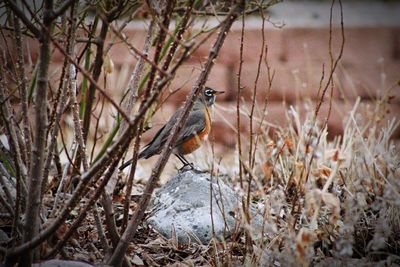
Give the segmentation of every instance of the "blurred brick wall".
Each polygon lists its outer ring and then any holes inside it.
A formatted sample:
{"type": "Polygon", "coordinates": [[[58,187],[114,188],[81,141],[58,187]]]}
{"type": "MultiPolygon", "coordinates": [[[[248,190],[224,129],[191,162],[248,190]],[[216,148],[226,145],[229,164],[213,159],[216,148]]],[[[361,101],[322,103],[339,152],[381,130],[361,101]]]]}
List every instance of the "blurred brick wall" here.
{"type": "MultiPolygon", "coordinates": [[[[399,87],[395,85],[400,78],[400,27],[391,27],[379,28],[370,27],[366,28],[345,28],[345,45],[342,59],[334,76],[335,86],[332,113],[328,125],[331,136],[342,133],[343,119],[351,108],[357,97],[361,97],[365,104],[373,104],[372,100],[382,95],[388,88],[394,87],[389,95],[396,96],[388,110],[389,118],[400,114],[399,98],[400,94],[399,87]]],[[[291,28],[275,29],[267,28],[265,32],[265,43],[268,47],[268,60],[271,70],[275,73],[269,99],[267,121],[275,125],[285,125],[285,113],[289,105],[301,104],[305,99],[315,100],[322,74],[322,66],[325,65],[325,82],[329,73],[330,63],[328,47],[329,28],[291,28]]],[[[228,35],[221,52],[206,84],[227,92],[217,101],[221,107],[214,116],[216,139],[230,147],[234,147],[235,139],[231,127],[226,123],[225,119],[235,126],[235,102],[237,90],[237,74],[240,58],[240,28],[235,28],[228,35]]],[[[169,99],[162,112],[156,117],[156,121],[165,122],[176,107],[182,104],[187,93],[195,82],[215,38],[210,38],[178,72],[170,87],[170,91],[182,88],[169,99]]],[[[244,110],[249,110],[253,91],[262,44],[261,29],[247,29],[245,33],[243,55],[244,60],[241,81],[244,88],[242,97],[244,110]]],[[[136,62],[124,45],[116,45],[111,52],[111,58],[117,66],[129,65],[136,62]]],[[[261,109],[268,90],[266,65],[262,63],[257,92],[257,106],[261,109]]],[[[144,31],[131,29],[125,33],[138,48],[143,41],[144,31]]],[[[337,55],[341,38],[340,29],[336,28],[333,31],[333,53],[337,55]]],[[[320,118],[324,119],[328,110],[328,101],[322,107],[320,118]]],[[[246,116],[243,116],[243,131],[247,130],[246,116]]],[[[299,109],[304,110],[303,104],[299,109]]],[[[399,130],[395,136],[399,137],[399,130]]]]}
{"type": "MultiPolygon", "coordinates": [[[[396,85],[400,78],[400,26],[398,27],[346,27],[345,32],[345,45],[342,59],[334,76],[335,86],[332,111],[328,124],[330,135],[341,134],[343,127],[343,119],[352,107],[357,97],[361,97],[364,106],[372,105],[374,99],[382,95],[388,88],[392,88],[390,95],[395,97],[387,111],[387,119],[400,116],[400,88],[396,85]]],[[[325,82],[329,73],[330,63],[328,47],[329,27],[290,27],[281,29],[268,27],[264,30],[265,42],[268,47],[268,61],[274,76],[267,109],[266,120],[273,127],[286,125],[286,111],[290,105],[297,105],[304,114],[303,100],[315,100],[322,74],[322,66],[325,66],[325,82]]],[[[235,27],[228,35],[221,52],[216,61],[208,80],[207,85],[227,92],[218,101],[217,111],[214,115],[214,135],[217,142],[231,148],[235,146],[235,136],[232,128],[236,123],[235,111],[237,87],[237,75],[240,58],[240,27],[235,27]]],[[[147,141],[161,123],[166,121],[184,100],[189,90],[195,82],[208,55],[209,50],[215,39],[215,34],[193,54],[190,60],[183,65],[169,87],[170,91],[180,88],[164,105],[161,111],[155,115],[154,128],[143,136],[147,141]]],[[[243,86],[242,105],[244,111],[249,110],[251,105],[251,98],[257,73],[257,67],[262,47],[261,28],[251,27],[245,30],[243,54],[243,67],[241,81],[243,86]]],[[[116,43],[110,51],[110,57],[116,66],[114,72],[107,76],[107,88],[117,100],[121,97],[135,63],[136,59],[124,44],[116,43]]],[[[258,83],[256,116],[260,116],[259,112],[262,108],[268,90],[266,65],[262,63],[258,83]]],[[[129,27],[123,32],[135,47],[141,48],[146,34],[144,27],[129,27]]],[[[333,53],[337,55],[341,39],[340,28],[333,28],[333,53]]],[[[55,50],[52,62],[55,71],[61,65],[63,57],[55,50]]],[[[320,117],[323,121],[329,109],[327,100],[322,107],[320,117]]],[[[242,115],[242,132],[248,132],[247,116],[242,115]]],[[[37,55],[36,44],[32,42],[31,49],[34,61],[37,55]]],[[[398,128],[395,137],[400,139],[400,132],[398,128]]],[[[106,128],[112,125],[103,122],[106,128]]],[[[103,77],[99,80],[103,83],[103,77]]]]}

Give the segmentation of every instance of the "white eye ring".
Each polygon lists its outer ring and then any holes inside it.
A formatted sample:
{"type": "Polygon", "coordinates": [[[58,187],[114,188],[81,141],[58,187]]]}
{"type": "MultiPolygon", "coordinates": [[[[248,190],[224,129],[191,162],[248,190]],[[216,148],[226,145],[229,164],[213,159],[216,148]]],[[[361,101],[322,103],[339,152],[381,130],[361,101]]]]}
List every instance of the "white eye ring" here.
{"type": "Polygon", "coordinates": [[[212,90],[206,90],[205,93],[206,96],[210,96],[210,98],[213,94],[212,90]]]}

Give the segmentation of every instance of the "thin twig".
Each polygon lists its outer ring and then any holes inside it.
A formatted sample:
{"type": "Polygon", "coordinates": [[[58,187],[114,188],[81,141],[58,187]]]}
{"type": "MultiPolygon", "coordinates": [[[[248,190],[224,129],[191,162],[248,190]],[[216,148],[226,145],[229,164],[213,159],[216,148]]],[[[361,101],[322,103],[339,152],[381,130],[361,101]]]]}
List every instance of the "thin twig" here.
{"type": "MultiPolygon", "coordinates": [[[[324,100],[325,96],[326,93],[329,88],[330,85],[333,78],[333,74],[334,74],[338,64],[342,57],[344,48],[345,38],[344,32],[343,15],[343,11],[342,4],[341,0],[339,0],[341,16],[341,41],[339,53],[337,57],[333,63],[328,77],[328,80],[324,87],[322,91],[322,94],[319,101],[318,102],[315,109],[315,115],[313,116],[317,117],[321,106],[324,100]]],[[[332,3],[330,14],[330,39],[329,43],[331,43],[332,29],[332,11],[335,0],[333,0],[332,3]]],[[[330,50],[331,52],[331,47],[330,50]]]]}
{"type": "Polygon", "coordinates": [[[145,104],[141,107],[130,121],[129,126],[117,140],[113,144],[100,159],[93,164],[89,170],[80,177],[80,182],[68,202],[64,206],[58,217],[46,228],[31,240],[24,243],[19,246],[9,250],[0,247],[0,252],[7,254],[7,257],[12,257],[23,253],[32,248],[37,246],[56,231],[62,224],[78,203],[90,182],[99,178],[100,176],[110,164],[112,162],[119,161],[120,157],[119,151],[125,151],[127,148],[126,140],[131,140],[136,133],[136,128],[140,120],[145,114],[150,107],[156,100],[161,92],[161,90],[170,80],[174,75],[179,67],[189,57],[190,46],[188,46],[181,57],[180,57],[172,68],[169,75],[158,82],[155,89],[151,94],[148,99],[145,99],[145,104]]]}
{"type": "Polygon", "coordinates": [[[23,129],[23,133],[25,144],[25,149],[26,153],[25,158],[25,163],[28,169],[29,167],[29,163],[31,154],[32,146],[31,133],[29,123],[28,110],[27,87],[27,82],[25,70],[23,47],[23,43],[20,25],[20,21],[17,16],[13,14],[14,25],[15,29],[14,33],[17,58],[17,70],[18,74],[16,78],[17,80],[21,101],[22,111],[23,129]]]}
{"type": "MultiPolygon", "coordinates": [[[[333,57],[331,45],[332,41],[332,27],[333,7],[336,0],[332,0],[330,11],[330,15],[329,50],[331,64],[331,68],[329,73],[328,80],[323,89],[319,100],[317,103],[314,114],[313,122],[313,126],[311,126],[307,135],[308,139],[306,142],[306,146],[309,146],[310,141],[313,128],[314,129],[317,122],[317,117],[323,102],[324,102],[325,95],[330,86],[333,81],[333,75],[335,72],[337,66],[342,57],[344,48],[345,40],[343,18],[343,9],[341,0],[339,0],[341,20],[341,41],[339,53],[336,59],[333,62],[333,57]]],[[[322,131],[326,126],[329,119],[331,107],[331,101],[330,105],[327,118],[326,117],[324,127],[321,128],[321,132],[318,134],[317,141],[316,145],[318,145],[321,139],[322,131]]],[[[307,166],[308,166],[307,170],[306,181],[308,180],[309,174],[311,170],[311,165],[314,159],[315,154],[313,153],[307,166]]],[[[331,91],[331,95],[334,93],[331,91]]]]}
{"type": "Polygon", "coordinates": [[[245,18],[246,17],[242,16],[241,26],[241,36],[240,40],[239,57],[239,66],[237,76],[238,78],[236,102],[236,116],[237,140],[238,152],[239,170],[239,174],[240,186],[243,191],[244,186],[243,181],[243,169],[241,164],[242,156],[242,152],[241,131],[240,106],[240,101],[242,89],[243,89],[241,85],[241,80],[243,64],[243,56],[244,36],[245,22],[245,18]]]}
{"type": "MultiPolygon", "coordinates": [[[[95,110],[97,109],[97,105],[101,102],[101,105],[99,114],[95,116],[96,115],[92,114],[95,118],[96,120],[93,136],[94,134],[92,148],[90,154],[90,163],[91,165],[94,159],[94,154],[96,149],[97,141],[102,137],[101,135],[98,139],[98,131],[100,124],[101,117],[103,113],[105,105],[105,98],[103,97],[101,98],[99,98],[98,101],[95,106],[94,109],[95,110]]],[[[106,81],[104,84],[106,85],[106,81]]]]}
{"type": "MultiPolygon", "coordinates": [[[[53,11],[51,15],[51,19],[55,19],[59,16],[63,14],[66,10],[76,2],[78,1],[76,0],[66,0],[68,1],[64,1],[58,8],[53,11]]],[[[79,4],[79,0],[77,4],[78,6],[79,4]]]]}
{"type": "MultiPolygon", "coordinates": [[[[249,160],[248,158],[249,165],[252,169],[254,167],[254,163],[252,160],[253,149],[255,151],[257,146],[253,146],[254,133],[253,130],[253,121],[254,111],[256,103],[257,91],[258,87],[258,83],[261,71],[261,66],[263,59],[264,54],[265,38],[265,20],[266,19],[262,18],[261,37],[261,51],[260,51],[258,64],[257,66],[256,77],[254,81],[253,91],[250,114],[249,115],[249,128],[250,132],[249,137],[250,144],[249,145],[249,160]]],[[[249,179],[249,185],[248,190],[250,190],[251,179],[250,181],[249,179]]],[[[247,202],[249,203],[249,193],[247,202]]]]}
{"type": "MultiPolygon", "coordinates": [[[[55,198],[52,210],[50,213],[49,217],[55,217],[56,215],[58,203],[61,195],[61,190],[63,189],[67,176],[69,168],[72,163],[72,161],[69,161],[65,164],[61,179],[60,180],[59,185],[56,192],[55,197],[55,198]]],[[[71,154],[73,158],[77,150],[78,145],[75,138],[74,138],[71,145],[71,154]]],[[[68,154],[67,152],[67,148],[65,147],[66,154],[68,154]]]]}
{"type": "MultiPolygon", "coordinates": [[[[13,113],[11,110],[11,106],[8,99],[6,97],[4,80],[3,73],[3,68],[0,63],[0,100],[1,106],[0,110],[2,118],[5,123],[5,127],[7,131],[13,158],[15,164],[17,185],[17,192],[20,185],[23,191],[22,190],[23,195],[27,193],[26,185],[27,173],[25,165],[23,162],[21,153],[20,152],[18,139],[16,131],[17,125],[15,125],[13,117],[13,113]]],[[[17,194],[17,199],[21,196],[17,194]]],[[[0,62],[4,62],[1,59],[0,62]]]]}
{"type": "MultiPolygon", "coordinates": [[[[143,74],[144,66],[144,58],[148,57],[149,50],[153,36],[155,32],[155,23],[152,21],[149,26],[142,50],[143,57],[139,57],[138,61],[135,66],[134,70],[132,73],[127,90],[130,92],[128,99],[124,102],[124,109],[129,115],[136,101],[139,87],[139,83],[143,74]]],[[[121,134],[125,130],[127,125],[126,121],[121,122],[121,127],[119,131],[121,134]]]]}
{"type": "MultiPolygon", "coordinates": [[[[4,190],[5,195],[7,198],[8,203],[10,203],[10,205],[15,206],[14,204],[16,196],[15,193],[14,189],[12,189],[12,184],[8,181],[5,180],[6,176],[3,176],[1,173],[0,175],[0,188],[4,190]],[[14,193],[14,194],[10,192],[13,191],[14,193]]],[[[3,169],[4,169],[3,165],[1,164],[0,163],[0,168],[3,169]]],[[[8,177],[7,179],[9,179],[8,177]]]]}
{"type": "MultiPolygon", "coordinates": [[[[123,43],[127,45],[129,49],[139,56],[139,58],[145,61],[157,70],[161,75],[162,76],[166,76],[167,74],[168,73],[164,70],[158,67],[156,62],[148,59],[148,55],[147,53],[143,53],[141,52],[130,43],[127,37],[123,36],[121,32],[112,25],[110,25],[110,27],[114,34],[116,34],[123,42],[123,43]]],[[[152,26],[152,23],[149,25],[152,26]]]]}
{"type": "MultiPolygon", "coordinates": [[[[123,225],[123,229],[125,229],[127,223],[129,207],[130,195],[131,193],[136,166],[138,154],[140,139],[144,124],[143,120],[139,125],[138,134],[135,141],[134,154],[132,160],[132,162],[128,180],[125,198],[124,209],[123,225]]],[[[167,56],[162,67],[162,71],[166,71],[171,63],[180,42],[187,27],[187,24],[189,20],[194,2],[194,0],[190,0],[187,5],[186,11],[182,20],[179,26],[179,31],[178,29],[177,35],[167,54],[167,56]]]]}
{"type": "Polygon", "coordinates": [[[97,47],[95,59],[93,65],[94,67],[92,72],[92,76],[94,83],[91,83],[86,93],[85,98],[85,104],[86,102],[83,118],[83,122],[82,126],[84,143],[86,143],[88,135],[92,111],[92,107],[95,95],[96,88],[95,84],[97,83],[100,76],[103,64],[103,50],[105,39],[107,35],[109,24],[103,20],[102,25],[99,36],[97,38],[97,47]]]}
{"type": "MultiPolygon", "coordinates": [[[[42,185],[42,195],[44,195],[47,184],[49,171],[50,171],[51,163],[53,160],[54,153],[57,141],[58,131],[59,130],[58,125],[65,108],[67,100],[69,84],[71,80],[75,78],[71,76],[70,68],[71,64],[65,58],[64,67],[63,65],[64,78],[61,82],[61,88],[60,92],[59,101],[55,101],[58,105],[55,110],[55,114],[52,125],[50,137],[50,143],[48,146],[48,150],[47,156],[44,167],[44,171],[42,185]]],[[[71,9],[71,24],[68,32],[66,48],[68,54],[72,56],[74,53],[76,25],[77,20],[76,15],[77,10],[77,6],[71,9]]]]}
{"type": "MultiPolygon", "coordinates": [[[[73,103],[73,114],[74,126],[75,136],[78,144],[78,148],[83,164],[84,171],[87,172],[89,168],[88,157],[87,159],[86,148],[84,141],[83,133],[80,122],[78,106],[76,98],[77,87],[76,86],[76,76],[75,67],[72,65],[70,65],[70,76],[71,78],[70,93],[73,103]]],[[[96,226],[101,240],[105,239],[103,236],[104,232],[99,215],[96,205],[93,210],[93,214],[95,218],[96,222],[96,226]]],[[[102,242],[104,251],[108,251],[108,246],[107,242],[102,242]]]]}
{"type": "Polygon", "coordinates": [[[92,210],[93,212],[93,216],[95,220],[96,227],[98,232],[99,240],[100,238],[101,247],[102,247],[104,252],[107,253],[109,250],[110,252],[110,247],[108,244],[107,240],[102,224],[101,218],[99,213],[98,208],[95,203],[92,210]]]}
{"type": "MultiPolygon", "coordinates": [[[[236,110],[237,134],[238,150],[239,172],[239,178],[241,190],[244,192],[244,184],[243,180],[244,176],[243,156],[242,151],[241,135],[240,116],[240,101],[242,88],[241,83],[241,79],[243,63],[243,53],[244,39],[245,21],[245,17],[242,10],[242,26],[241,30],[240,49],[240,55],[239,53],[240,58],[239,62],[238,79],[238,89],[236,103],[236,110]]],[[[248,210],[247,203],[244,197],[242,197],[242,211],[244,215],[246,224],[250,223],[250,218],[248,210]]],[[[250,246],[250,236],[246,233],[246,248],[250,246]]]]}
{"type": "Polygon", "coordinates": [[[92,208],[97,201],[101,194],[104,188],[108,182],[111,175],[118,163],[117,161],[112,163],[112,164],[105,174],[100,184],[93,195],[92,196],[89,200],[89,201],[82,210],[80,210],[78,218],[76,219],[68,230],[63,236],[61,240],[53,247],[51,251],[46,254],[45,258],[49,258],[55,256],[59,249],[63,247],[64,245],[68,240],[81,224],[82,222],[86,217],[91,208],[92,208]]]}
{"type": "MultiPolygon", "coordinates": [[[[136,170],[136,166],[138,158],[140,143],[141,138],[140,137],[141,134],[137,134],[134,145],[132,161],[127,183],[126,186],[125,195],[124,208],[122,224],[122,232],[124,232],[126,228],[128,221],[129,212],[131,199],[131,195],[133,184],[133,182],[136,170]]],[[[139,126],[138,133],[142,132],[143,128],[143,120],[139,126]]]]}
{"type": "Polygon", "coordinates": [[[9,6],[13,11],[22,21],[29,30],[33,33],[36,38],[41,39],[42,35],[42,33],[39,29],[39,28],[34,25],[29,18],[27,18],[25,14],[17,5],[16,1],[9,0],[5,0],[9,6]]]}

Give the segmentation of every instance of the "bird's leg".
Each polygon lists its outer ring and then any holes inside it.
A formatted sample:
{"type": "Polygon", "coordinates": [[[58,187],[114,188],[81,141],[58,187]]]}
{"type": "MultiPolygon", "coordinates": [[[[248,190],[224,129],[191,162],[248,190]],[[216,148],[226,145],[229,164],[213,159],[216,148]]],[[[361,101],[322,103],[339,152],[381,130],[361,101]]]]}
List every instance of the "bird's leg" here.
{"type": "Polygon", "coordinates": [[[187,160],[184,156],[179,154],[175,154],[176,157],[182,162],[184,166],[180,169],[186,168],[184,167],[189,166],[193,169],[194,169],[194,165],[187,160]]]}
{"type": "Polygon", "coordinates": [[[185,165],[183,166],[189,165],[191,164],[183,157],[183,156],[179,154],[175,154],[175,156],[185,165]]]}

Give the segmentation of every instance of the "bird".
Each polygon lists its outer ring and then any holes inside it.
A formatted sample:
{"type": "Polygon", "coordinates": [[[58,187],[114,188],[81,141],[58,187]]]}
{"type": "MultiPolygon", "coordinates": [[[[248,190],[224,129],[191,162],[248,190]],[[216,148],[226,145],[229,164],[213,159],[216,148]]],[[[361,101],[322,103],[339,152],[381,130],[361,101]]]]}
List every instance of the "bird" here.
{"type": "MultiPolygon", "coordinates": [[[[224,93],[224,91],[218,91],[206,86],[199,95],[195,98],[193,106],[188,116],[187,120],[178,137],[172,152],[185,166],[189,165],[193,166],[183,155],[189,154],[198,149],[201,145],[202,141],[207,139],[211,129],[211,115],[210,117],[211,108],[215,103],[217,95],[224,93]]],[[[173,127],[177,122],[178,117],[183,107],[180,107],[173,115],[163,127],[159,129],[153,138],[138,155],[138,159],[147,159],[153,156],[161,153],[161,151],[169,136],[173,127]]],[[[132,163],[132,158],[119,167],[121,171],[132,163]]]]}

